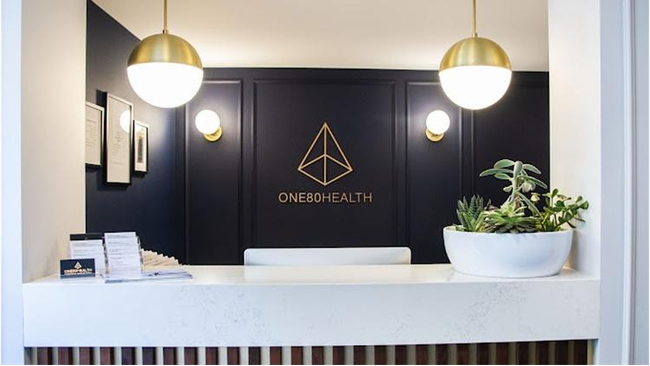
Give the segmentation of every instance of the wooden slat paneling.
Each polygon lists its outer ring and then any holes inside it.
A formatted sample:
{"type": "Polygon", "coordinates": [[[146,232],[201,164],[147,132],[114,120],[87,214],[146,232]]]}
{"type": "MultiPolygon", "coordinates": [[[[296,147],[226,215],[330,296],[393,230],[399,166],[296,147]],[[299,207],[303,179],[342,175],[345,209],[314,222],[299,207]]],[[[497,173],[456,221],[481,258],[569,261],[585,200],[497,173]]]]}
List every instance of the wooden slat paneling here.
{"type": "Polygon", "coordinates": [[[239,349],[236,347],[228,347],[227,350],[227,361],[228,365],[238,365],[239,363],[239,349]]]}
{"type": "Polygon", "coordinates": [[[541,365],[545,365],[549,364],[548,352],[549,342],[545,341],[540,341],[542,342],[536,342],[536,364],[541,365]]]}
{"type": "Polygon", "coordinates": [[[436,364],[443,365],[447,364],[448,362],[448,349],[447,345],[437,345],[436,348],[436,364]]]}
{"type": "Polygon", "coordinates": [[[151,365],[155,364],[155,348],[153,347],[143,347],[143,364],[146,365],[151,365]]]}
{"type": "MultiPolygon", "coordinates": [[[[587,364],[591,358],[588,340],[574,340],[570,341],[554,341],[468,344],[396,346],[390,346],[390,354],[387,346],[374,346],[369,353],[366,346],[347,347],[337,346],[332,347],[332,360],[334,364],[343,364],[351,361],[356,365],[374,364],[383,365],[393,361],[398,365],[411,364],[432,364],[432,360],[441,365],[453,362],[460,365],[477,364],[587,364]],[[374,355],[374,359],[365,359],[374,355]],[[346,350],[352,352],[346,355],[346,350]]],[[[108,347],[95,348],[83,347],[76,349],[69,347],[34,348],[37,364],[44,365],[58,363],[64,365],[72,364],[78,358],[80,364],[93,364],[95,349],[99,350],[98,359],[100,364],[107,365],[116,363],[114,357],[120,357],[119,361],[125,365],[132,365],[137,362],[136,349],[132,347],[123,347],[119,349],[108,347]]],[[[205,349],[205,364],[218,364],[221,357],[230,365],[238,364],[247,360],[239,358],[248,355],[248,363],[252,365],[260,365],[262,360],[262,349],[258,347],[241,348],[237,347],[223,347],[223,355],[220,348],[210,347],[205,349]],[[241,356],[240,352],[248,351],[246,355],[241,356]]],[[[178,350],[186,365],[196,365],[199,361],[198,347],[186,347],[178,350]]],[[[286,347],[291,364],[307,364],[303,347],[286,347]]],[[[325,361],[325,347],[313,346],[311,350],[311,364],[322,365],[325,361]]],[[[156,347],[142,347],[142,364],[156,364],[156,347]]],[[[163,347],[162,352],[164,364],[176,364],[177,347],[163,347]]],[[[270,347],[270,363],[276,365],[282,364],[282,347],[270,347]]]]}
{"type": "Polygon", "coordinates": [[[174,347],[164,347],[163,350],[163,361],[164,365],[174,365],[176,364],[175,349],[174,347]]]}
{"type": "Polygon", "coordinates": [[[503,365],[508,364],[508,360],[509,344],[507,343],[497,343],[496,346],[496,364],[498,364],[503,365]]]}
{"type": "Polygon", "coordinates": [[[315,365],[323,365],[324,363],[324,348],[320,346],[314,346],[316,347],[312,347],[312,364],[315,365]]]}
{"type": "Polygon", "coordinates": [[[485,365],[489,363],[489,344],[487,343],[479,343],[481,344],[477,344],[477,364],[481,365],[485,365]]]}
{"type": "Polygon", "coordinates": [[[206,347],[206,364],[209,365],[217,365],[218,363],[218,348],[214,347],[206,347]]]}
{"type": "Polygon", "coordinates": [[[568,342],[566,341],[560,341],[556,342],[556,353],[555,364],[562,365],[567,365],[569,360],[568,359],[568,342]]]}
{"type": "Polygon", "coordinates": [[[71,365],[72,363],[72,349],[69,347],[59,347],[58,350],[58,364],[61,365],[71,365]]]}
{"type": "Polygon", "coordinates": [[[419,365],[424,365],[428,364],[428,346],[426,345],[417,345],[416,348],[416,364],[419,365]]]}
{"type": "Polygon", "coordinates": [[[100,364],[103,365],[110,365],[114,364],[113,359],[113,353],[111,348],[109,347],[101,347],[100,350],[100,364]]]}
{"type": "Polygon", "coordinates": [[[575,343],[574,364],[579,365],[584,365],[588,363],[588,341],[586,340],[576,340],[575,343]]]}
{"type": "Polygon", "coordinates": [[[37,350],[37,360],[39,365],[50,365],[53,363],[52,356],[52,348],[47,348],[39,347],[37,350]]]}
{"type": "Polygon", "coordinates": [[[282,348],[280,347],[271,347],[270,350],[270,361],[271,365],[281,365],[282,363],[282,348]]]}
{"type": "Polygon", "coordinates": [[[395,346],[395,364],[398,365],[406,365],[407,363],[407,351],[406,346],[401,345],[399,346],[395,346]]]}
{"type": "Polygon", "coordinates": [[[378,365],[386,365],[387,363],[386,347],[384,346],[375,346],[375,364],[378,365]]]}
{"type": "Polygon", "coordinates": [[[457,364],[460,365],[468,365],[469,363],[469,345],[467,344],[458,344],[457,347],[457,364]]]}
{"type": "Polygon", "coordinates": [[[260,347],[250,347],[249,350],[249,365],[261,365],[261,351],[260,347]]]}
{"type": "Polygon", "coordinates": [[[88,365],[92,364],[92,348],[88,347],[80,347],[79,350],[79,363],[82,365],[88,365]]]}
{"type": "Polygon", "coordinates": [[[135,363],[135,348],[133,347],[122,347],[121,353],[122,355],[122,365],[134,365],[135,363]]]}
{"type": "Polygon", "coordinates": [[[344,363],[344,347],[342,346],[337,346],[333,347],[333,361],[334,365],[343,365],[344,363]]]}
{"type": "Polygon", "coordinates": [[[529,354],[528,350],[529,346],[529,342],[518,342],[516,347],[516,354],[517,364],[522,365],[527,365],[529,362],[529,354]]]}
{"type": "Polygon", "coordinates": [[[366,363],[365,347],[363,346],[354,346],[354,365],[365,365],[366,363]]]}
{"type": "Polygon", "coordinates": [[[197,347],[186,347],[184,351],[184,361],[186,365],[196,365],[197,363],[197,347]]]}
{"type": "Polygon", "coordinates": [[[294,365],[300,365],[304,364],[303,360],[303,356],[302,347],[291,347],[291,364],[294,365]]]}

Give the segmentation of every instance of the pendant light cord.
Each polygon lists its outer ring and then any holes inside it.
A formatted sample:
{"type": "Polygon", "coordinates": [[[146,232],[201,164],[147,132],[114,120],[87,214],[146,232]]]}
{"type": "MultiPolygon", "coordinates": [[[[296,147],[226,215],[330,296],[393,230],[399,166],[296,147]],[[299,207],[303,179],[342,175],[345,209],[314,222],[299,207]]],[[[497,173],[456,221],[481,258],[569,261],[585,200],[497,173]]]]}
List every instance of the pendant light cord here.
{"type": "Polygon", "coordinates": [[[475,38],[478,36],[476,24],[476,0],[473,0],[473,14],[472,33],[472,37],[475,38]]]}
{"type": "Polygon", "coordinates": [[[167,23],[167,0],[163,0],[163,16],[164,20],[163,25],[163,29],[162,33],[165,34],[169,33],[168,32],[167,23]]]}

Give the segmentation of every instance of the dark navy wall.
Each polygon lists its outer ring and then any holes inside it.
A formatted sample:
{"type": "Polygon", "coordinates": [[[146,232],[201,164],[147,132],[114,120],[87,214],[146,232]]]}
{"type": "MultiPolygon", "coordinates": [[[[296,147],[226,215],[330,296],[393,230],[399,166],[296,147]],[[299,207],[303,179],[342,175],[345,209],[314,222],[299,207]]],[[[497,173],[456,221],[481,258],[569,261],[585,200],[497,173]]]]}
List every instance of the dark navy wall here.
{"type": "Polygon", "coordinates": [[[132,175],[132,185],[105,185],[102,168],[86,168],[86,224],[88,232],[125,231],[137,231],[145,248],[155,250],[184,260],[185,250],[183,234],[184,227],[182,186],[183,182],[181,166],[177,165],[176,142],[183,139],[177,135],[176,111],[157,108],[142,101],[131,89],[127,79],[126,65],[129,54],[139,40],[91,1],[87,1],[87,36],[86,97],[88,101],[103,105],[102,92],[109,92],[134,103],[134,118],[149,124],[149,173],[132,175]]]}
{"type": "Polygon", "coordinates": [[[455,222],[456,201],[459,197],[480,194],[497,202],[503,199],[502,184],[491,178],[478,178],[478,174],[499,159],[507,157],[533,163],[544,172],[542,180],[549,181],[549,149],[548,73],[515,72],[510,89],[500,102],[487,109],[473,112],[458,108],[445,97],[434,71],[293,69],[206,69],[205,82],[198,94],[186,107],[186,227],[187,257],[189,263],[241,263],[244,249],[254,247],[410,246],[416,263],[448,262],[442,239],[442,228],[455,222]],[[352,173],[325,187],[299,172],[297,168],[316,133],[326,120],[354,169],[352,173]],[[283,192],[373,192],[373,203],[368,205],[283,205],[278,200],[278,193],[283,192]],[[197,113],[206,107],[220,114],[224,133],[217,143],[207,143],[192,123],[197,113]],[[434,109],[442,109],[451,116],[451,126],[441,143],[432,143],[425,136],[425,117],[434,109]]]}

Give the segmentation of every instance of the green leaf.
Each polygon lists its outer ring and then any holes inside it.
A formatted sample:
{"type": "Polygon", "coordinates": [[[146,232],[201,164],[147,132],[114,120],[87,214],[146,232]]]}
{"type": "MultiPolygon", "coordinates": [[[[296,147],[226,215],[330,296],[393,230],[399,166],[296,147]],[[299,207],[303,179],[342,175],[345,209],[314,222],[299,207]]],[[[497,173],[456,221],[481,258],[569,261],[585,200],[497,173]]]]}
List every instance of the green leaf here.
{"type": "Polygon", "coordinates": [[[528,176],[527,179],[533,182],[537,185],[545,189],[548,188],[546,184],[542,181],[534,177],[530,176],[528,176]]]}
{"type": "Polygon", "coordinates": [[[481,172],[479,176],[482,177],[490,175],[494,175],[500,173],[505,174],[509,174],[512,172],[509,170],[505,169],[501,169],[491,168],[481,172]]]}
{"type": "Polygon", "coordinates": [[[533,172],[537,174],[541,174],[541,171],[533,165],[531,164],[523,164],[523,169],[533,172]]]}
{"type": "Polygon", "coordinates": [[[515,165],[515,162],[511,160],[507,159],[501,159],[494,164],[494,168],[505,168],[510,167],[515,165]]]}

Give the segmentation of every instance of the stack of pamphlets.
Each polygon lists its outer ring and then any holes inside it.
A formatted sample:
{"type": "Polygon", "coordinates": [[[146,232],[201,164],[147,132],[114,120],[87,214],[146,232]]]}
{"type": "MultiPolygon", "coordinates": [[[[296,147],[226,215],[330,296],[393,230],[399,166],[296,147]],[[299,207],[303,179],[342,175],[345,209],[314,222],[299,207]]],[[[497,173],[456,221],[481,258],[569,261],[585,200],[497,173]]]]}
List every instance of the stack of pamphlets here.
{"type": "Polygon", "coordinates": [[[70,234],[70,259],[94,259],[96,273],[103,275],[106,283],[112,283],[153,280],[183,280],[192,279],[192,275],[181,268],[180,264],[174,257],[170,257],[151,251],[143,251],[138,237],[135,232],[115,232],[102,234],[70,234]],[[143,269],[146,264],[146,270],[143,269]]]}
{"type": "Polygon", "coordinates": [[[124,276],[139,275],[142,271],[142,261],[140,244],[139,239],[135,232],[117,232],[115,233],[105,233],[104,238],[108,263],[108,272],[112,275],[124,276]]]}
{"type": "Polygon", "coordinates": [[[106,259],[103,242],[103,234],[99,233],[89,233],[85,234],[70,234],[70,259],[94,259],[95,263],[95,270],[97,274],[106,274],[106,259]]]}
{"type": "Polygon", "coordinates": [[[180,266],[178,260],[173,257],[169,257],[154,251],[147,250],[143,250],[143,260],[144,268],[147,269],[151,267],[170,266],[180,266]]]}

